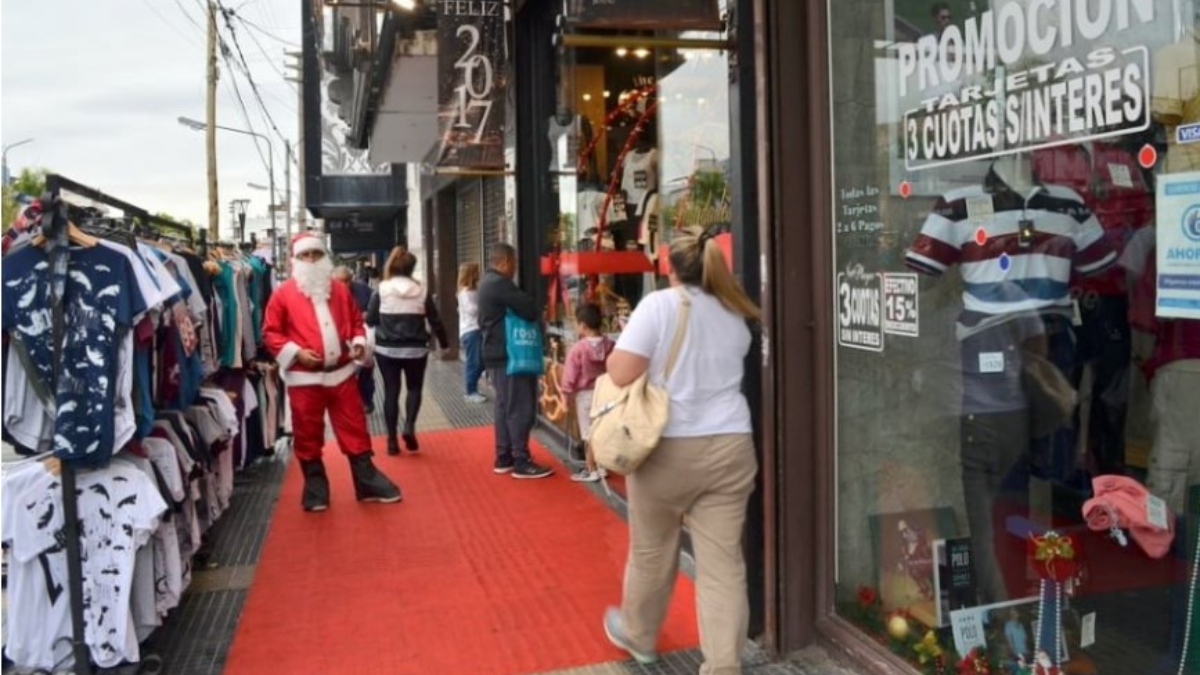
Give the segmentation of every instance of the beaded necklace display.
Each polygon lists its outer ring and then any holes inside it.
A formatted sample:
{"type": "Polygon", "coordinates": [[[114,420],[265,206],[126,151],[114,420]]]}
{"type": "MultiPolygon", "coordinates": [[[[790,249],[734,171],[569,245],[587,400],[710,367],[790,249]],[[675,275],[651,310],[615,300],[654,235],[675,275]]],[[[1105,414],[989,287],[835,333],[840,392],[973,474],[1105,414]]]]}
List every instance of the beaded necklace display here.
{"type": "MultiPolygon", "coordinates": [[[[1065,643],[1063,637],[1062,615],[1063,607],[1063,585],[1056,581],[1043,579],[1040,583],[1038,610],[1039,623],[1047,620],[1045,609],[1048,587],[1054,594],[1054,618],[1055,644],[1053,648],[1052,662],[1057,667],[1061,667],[1065,658],[1065,643]]],[[[1034,656],[1042,650],[1041,641],[1041,623],[1035,634],[1034,656]]]]}
{"type": "Polygon", "coordinates": [[[1183,675],[1188,661],[1192,626],[1195,608],[1198,579],[1200,575],[1200,537],[1197,537],[1197,546],[1193,553],[1193,561],[1188,590],[1184,638],[1179,666],[1176,675],[1183,675]]]}

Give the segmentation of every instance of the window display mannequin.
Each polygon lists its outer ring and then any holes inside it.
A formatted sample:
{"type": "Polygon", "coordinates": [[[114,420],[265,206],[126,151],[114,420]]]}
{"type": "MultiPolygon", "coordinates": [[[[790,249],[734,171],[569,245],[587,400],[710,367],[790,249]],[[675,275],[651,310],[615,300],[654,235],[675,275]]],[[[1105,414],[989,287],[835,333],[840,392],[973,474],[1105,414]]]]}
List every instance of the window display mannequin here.
{"type": "Polygon", "coordinates": [[[646,197],[658,189],[658,153],[651,136],[647,131],[638,138],[635,146],[625,157],[621,168],[622,174],[621,188],[625,195],[625,200],[630,218],[636,220],[644,213],[646,197]]]}
{"type": "Polygon", "coordinates": [[[1065,377],[1075,369],[1069,284],[1072,273],[1094,274],[1114,263],[1115,255],[1104,238],[1103,229],[1077,193],[1065,187],[1037,182],[1029,156],[1009,155],[996,160],[981,185],[956,189],[939,198],[906,256],[906,264],[920,272],[939,276],[958,263],[963,281],[963,305],[956,332],[961,344],[963,389],[960,429],[963,492],[977,566],[981,604],[996,602],[1023,592],[1025,540],[1003,528],[1008,516],[1027,516],[1029,509],[1029,477],[1034,476],[1062,484],[1074,473],[1074,435],[1070,428],[1032,438],[1031,417],[1044,411],[1031,409],[1025,361],[1048,360],[1065,377]]]}
{"type": "MultiPolygon", "coordinates": [[[[1080,382],[1080,446],[1091,458],[1095,469],[1099,474],[1123,473],[1125,463],[1125,427],[1128,405],[1127,383],[1131,358],[1131,335],[1129,326],[1126,281],[1121,268],[1114,266],[1105,272],[1087,277],[1075,276],[1071,283],[1071,292],[1077,306],[1077,325],[1079,356],[1084,367],[1080,382]]],[[[1033,169],[1038,180],[1070,188],[1079,194],[1102,226],[1110,246],[1119,256],[1136,232],[1151,222],[1154,212],[1153,193],[1134,157],[1128,150],[1115,143],[1098,141],[1039,150],[1033,154],[1033,169]]]]}

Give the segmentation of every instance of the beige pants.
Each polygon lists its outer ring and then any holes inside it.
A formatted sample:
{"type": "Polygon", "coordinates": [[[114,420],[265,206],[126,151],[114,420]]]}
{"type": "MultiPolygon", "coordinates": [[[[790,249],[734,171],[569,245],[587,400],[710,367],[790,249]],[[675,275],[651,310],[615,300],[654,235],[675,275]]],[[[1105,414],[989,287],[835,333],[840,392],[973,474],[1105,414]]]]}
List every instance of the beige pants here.
{"type": "Polygon", "coordinates": [[[696,564],[696,599],[701,647],[705,662],[700,671],[702,675],[740,675],[740,654],[747,638],[749,609],[742,543],[748,499],[753,489],[757,466],[752,436],[746,433],[695,438],[665,438],[642,466],[627,478],[630,549],[625,575],[622,620],[635,650],[653,652],[665,616],[678,568],[681,527],[687,523],[693,544],[696,564]]]}

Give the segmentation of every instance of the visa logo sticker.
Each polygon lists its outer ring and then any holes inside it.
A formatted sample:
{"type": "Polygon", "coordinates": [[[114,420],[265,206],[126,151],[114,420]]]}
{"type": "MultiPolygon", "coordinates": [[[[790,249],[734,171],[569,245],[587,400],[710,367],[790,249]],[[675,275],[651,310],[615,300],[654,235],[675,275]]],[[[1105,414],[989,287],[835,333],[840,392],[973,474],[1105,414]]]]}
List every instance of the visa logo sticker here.
{"type": "Polygon", "coordinates": [[[1197,142],[1200,141],[1200,123],[1194,123],[1177,127],[1176,132],[1177,143],[1181,144],[1197,142]]]}

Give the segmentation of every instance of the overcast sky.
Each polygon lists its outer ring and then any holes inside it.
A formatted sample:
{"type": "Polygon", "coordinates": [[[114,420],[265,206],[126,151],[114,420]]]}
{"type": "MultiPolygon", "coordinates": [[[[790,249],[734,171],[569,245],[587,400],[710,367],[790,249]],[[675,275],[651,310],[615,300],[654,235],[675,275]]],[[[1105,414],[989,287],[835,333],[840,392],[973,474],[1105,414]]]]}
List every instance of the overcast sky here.
{"type": "MultiPolygon", "coordinates": [[[[9,151],[9,170],[16,175],[24,167],[46,168],[150,210],[207,223],[207,191],[204,134],[179,125],[178,116],[205,120],[205,69],[202,0],[4,0],[0,16],[0,140],[6,145],[30,137],[35,141],[9,151]]],[[[282,76],[285,50],[299,50],[301,0],[220,0],[261,32],[233,19],[236,34],[256,84],[279,130],[295,144],[298,136],[297,92],[282,76]]],[[[267,171],[251,137],[227,132],[218,132],[219,199],[224,230],[231,199],[248,198],[251,213],[266,213],[267,193],[247,187],[248,182],[267,185],[267,171]]],[[[243,74],[231,72],[221,57],[217,115],[219,125],[248,128],[231,86],[236,78],[255,130],[274,137],[276,184],[283,201],[284,147],[267,124],[243,74]]],[[[300,179],[292,166],[293,203],[300,179]]],[[[233,45],[223,21],[220,33],[233,45]]]]}

